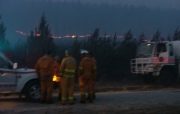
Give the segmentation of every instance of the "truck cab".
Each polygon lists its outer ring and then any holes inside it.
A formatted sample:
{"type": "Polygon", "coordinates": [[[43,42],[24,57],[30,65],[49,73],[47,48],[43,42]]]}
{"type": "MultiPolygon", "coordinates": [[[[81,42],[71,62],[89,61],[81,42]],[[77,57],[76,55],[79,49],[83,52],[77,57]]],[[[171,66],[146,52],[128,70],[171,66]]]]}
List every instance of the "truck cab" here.
{"type": "MultiPolygon", "coordinates": [[[[177,41],[171,41],[173,42],[166,41],[162,41],[160,42],[148,42],[140,44],[137,50],[136,57],[136,58],[131,60],[131,72],[137,74],[144,76],[143,77],[145,82],[151,82],[157,79],[163,84],[166,85],[172,84],[176,79],[178,75],[179,70],[177,70],[179,65],[179,62],[177,65],[177,53],[179,53],[175,51],[175,43],[177,43],[177,41]]],[[[180,43],[180,42],[178,43],[179,45],[180,43]]]]}

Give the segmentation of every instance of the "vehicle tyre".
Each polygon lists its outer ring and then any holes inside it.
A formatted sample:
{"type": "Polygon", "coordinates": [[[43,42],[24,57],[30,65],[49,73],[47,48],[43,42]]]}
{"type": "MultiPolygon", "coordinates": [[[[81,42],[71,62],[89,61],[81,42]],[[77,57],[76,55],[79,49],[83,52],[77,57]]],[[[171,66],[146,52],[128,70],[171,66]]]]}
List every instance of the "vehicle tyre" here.
{"type": "Polygon", "coordinates": [[[27,99],[33,101],[39,101],[40,99],[40,84],[38,80],[33,80],[35,81],[28,82],[24,89],[24,93],[27,99]]]}
{"type": "Polygon", "coordinates": [[[150,84],[155,83],[155,78],[153,78],[152,74],[145,74],[144,76],[143,74],[144,83],[146,84],[150,84]]]}
{"type": "Polygon", "coordinates": [[[161,84],[165,86],[168,86],[173,84],[174,81],[175,83],[175,78],[172,73],[173,72],[171,72],[167,70],[162,70],[160,73],[159,81],[160,83],[161,84]]]}

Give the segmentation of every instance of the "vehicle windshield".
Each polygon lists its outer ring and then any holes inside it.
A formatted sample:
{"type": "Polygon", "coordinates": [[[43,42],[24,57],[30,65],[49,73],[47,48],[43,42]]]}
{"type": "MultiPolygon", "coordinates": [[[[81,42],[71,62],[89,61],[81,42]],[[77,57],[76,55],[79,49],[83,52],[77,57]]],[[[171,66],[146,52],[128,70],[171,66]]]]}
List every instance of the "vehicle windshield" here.
{"type": "Polygon", "coordinates": [[[142,44],[138,47],[138,49],[136,55],[136,57],[140,57],[138,58],[143,57],[148,57],[152,56],[153,48],[155,44],[156,43],[144,43],[142,44]]]}
{"type": "Polygon", "coordinates": [[[0,53],[0,68],[8,68],[14,64],[1,52],[0,53]]]}

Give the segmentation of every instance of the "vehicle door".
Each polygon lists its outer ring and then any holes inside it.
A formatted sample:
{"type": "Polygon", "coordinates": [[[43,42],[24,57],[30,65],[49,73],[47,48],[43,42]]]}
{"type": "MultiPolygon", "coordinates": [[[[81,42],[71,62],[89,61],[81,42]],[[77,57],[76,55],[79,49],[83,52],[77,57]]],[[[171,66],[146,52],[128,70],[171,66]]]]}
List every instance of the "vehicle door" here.
{"type": "Polygon", "coordinates": [[[166,44],[168,43],[158,43],[156,46],[154,54],[154,62],[161,63],[167,63],[169,59],[168,47],[170,47],[166,44]]]}
{"type": "MultiPolygon", "coordinates": [[[[16,87],[16,81],[17,83],[16,77],[16,73],[14,69],[13,70],[11,63],[10,65],[10,61],[7,61],[7,57],[5,60],[4,57],[6,56],[0,55],[0,92],[10,92],[15,91],[16,87]]],[[[0,54],[2,54],[1,52],[0,54]]]]}

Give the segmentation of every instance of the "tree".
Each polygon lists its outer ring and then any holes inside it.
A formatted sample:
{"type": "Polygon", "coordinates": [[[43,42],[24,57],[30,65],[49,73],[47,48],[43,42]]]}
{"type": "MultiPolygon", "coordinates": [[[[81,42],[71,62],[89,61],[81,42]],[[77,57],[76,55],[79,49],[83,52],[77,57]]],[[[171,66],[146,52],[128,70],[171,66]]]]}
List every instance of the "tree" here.
{"type": "Polygon", "coordinates": [[[52,35],[48,25],[45,17],[44,14],[43,14],[40,20],[39,26],[35,28],[35,31],[31,31],[31,33],[27,40],[27,56],[28,66],[29,64],[32,68],[36,62],[38,58],[45,54],[47,50],[52,50],[54,54],[56,51],[56,47],[54,42],[53,41],[52,35]]]}
{"type": "Polygon", "coordinates": [[[167,38],[167,41],[172,41],[170,33],[167,38]]]}
{"type": "Polygon", "coordinates": [[[76,35],[75,42],[74,40],[72,48],[73,50],[73,55],[76,59],[79,64],[81,58],[80,57],[80,51],[82,43],[79,41],[78,40],[76,35]],[[79,52],[79,53],[78,54],[78,52],[79,52]]]}
{"type": "Polygon", "coordinates": [[[157,30],[153,37],[152,41],[156,42],[160,40],[160,34],[159,30],[157,30]]]}
{"type": "Polygon", "coordinates": [[[143,33],[145,32],[141,33],[139,39],[139,43],[143,43],[145,39],[145,34],[143,33]]]}
{"type": "Polygon", "coordinates": [[[124,42],[129,42],[133,40],[133,36],[131,30],[131,28],[126,34],[125,32],[124,38],[124,42]]]}
{"type": "Polygon", "coordinates": [[[94,52],[96,49],[98,45],[99,41],[99,33],[100,29],[98,28],[97,27],[94,31],[94,32],[91,37],[88,38],[87,41],[89,43],[89,47],[86,48],[94,52]]]}
{"type": "Polygon", "coordinates": [[[26,42],[22,42],[20,38],[17,43],[15,45],[12,52],[13,54],[13,61],[16,61],[17,62],[19,67],[27,67],[26,64],[26,57],[27,59],[26,54],[26,42]]]}
{"type": "Polygon", "coordinates": [[[174,33],[173,38],[174,42],[176,40],[180,40],[180,34],[179,27],[177,27],[174,33]]]}
{"type": "Polygon", "coordinates": [[[7,40],[5,36],[6,28],[2,20],[1,21],[1,16],[0,19],[0,50],[7,53],[9,50],[10,52],[10,45],[8,40],[7,40]]]}
{"type": "Polygon", "coordinates": [[[131,59],[135,57],[135,53],[137,48],[137,43],[136,39],[135,39],[133,34],[132,33],[130,29],[126,34],[125,32],[124,39],[121,43],[120,43],[118,48],[117,49],[117,55],[116,53],[117,61],[118,65],[116,69],[120,72],[118,72],[119,76],[120,74],[119,79],[122,79],[128,76],[130,76],[131,72],[130,74],[130,64],[129,64],[131,60],[131,59]]]}

